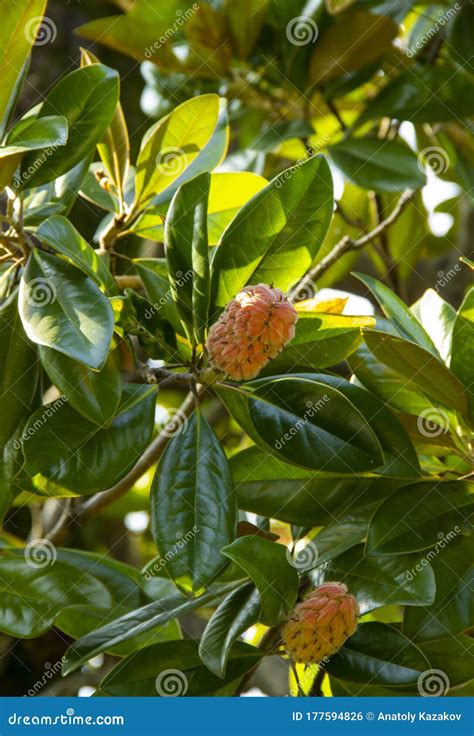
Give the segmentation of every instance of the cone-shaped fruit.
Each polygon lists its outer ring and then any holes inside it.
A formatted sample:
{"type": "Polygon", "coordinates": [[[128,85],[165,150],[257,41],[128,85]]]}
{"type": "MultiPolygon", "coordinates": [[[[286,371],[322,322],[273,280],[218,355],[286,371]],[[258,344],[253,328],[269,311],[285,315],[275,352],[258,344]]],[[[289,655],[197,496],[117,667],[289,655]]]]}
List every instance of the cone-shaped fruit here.
{"type": "Polygon", "coordinates": [[[347,587],[339,582],[326,582],[313,591],[301,602],[296,605],[292,613],[282,627],[282,637],[284,646],[288,654],[294,661],[308,664],[321,662],[324,658],[333,655],[355,631],[357,627],[358,613],[358,608],[356,600],[348,591],[347,587]]]}
{"type": "Polygon", "coordinates": [[[281,351],[286,344],[293,338],[298,315],[293,305],[288,300],[280,289],[270,287],[264,284],[244,288],[226,307],[224,312],[210,330],[206,346],[212,366],[235,380],[251,379],[258,375],[264,366],[281,351]]]}

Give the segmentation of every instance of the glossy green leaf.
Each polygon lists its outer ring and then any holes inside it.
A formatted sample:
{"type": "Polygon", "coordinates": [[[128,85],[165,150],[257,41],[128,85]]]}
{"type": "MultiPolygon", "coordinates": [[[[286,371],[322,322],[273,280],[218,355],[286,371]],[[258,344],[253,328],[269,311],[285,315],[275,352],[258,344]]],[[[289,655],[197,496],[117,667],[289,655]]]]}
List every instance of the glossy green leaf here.
{"type": "Polygon", "coordinates": [[[465,481],[448,481],[430,480],[409,485],[395,491],[377,510],[370,524],[367,544],[369,552],[380,554],[394,554],[420,551],[432,547],[442,536],[448,534],[456,525],[461,529],[474,503],[471,485],[465,481]]]}
{"type": "Polygon", "coordinates": [[[364,338],[367,345],[377,359],[403,376],[431,400],[440,403],[449,409],[455,410],[467,415],[468,411],[467,392],[463,385],[441,360],[417,344],[380,331],[370,330],[364,330],[364,338]]]}
{"type": "MultiPolygon", "coordinates": [[[[137,609],[96,630],[85,636],[70,647],[66,654],[66,661],[64,665],[64,675],[72,672],[93,657],[102,652],[143,633],[165,625],[170,621],[199,608],[209,605],[215,598],[215,593],[207,593],[202,596],[190,599],[180,594],[170,596],[137,609]]],[[[235,586],[230,586],[221,594],[224,595],[235,586]]]]}
{"type": "Polygon", "coordinates": [[[448,634],[457,634],[471,629],[474,612],[474,604],[471,591],[474,580],[473,560],[474,546],[472,536],[464,536],[458,532],[460,528],[453,525],[434,542],[432,548],[426,555],[434,569],[436,581],[436,597],[432,606],[407,610],[404,619],[404,633],[420,642],[442,639],[448,634]]]}
{"type": "Polygon", "coordinates": [[[418,344],[426,350],[438,357],[438,352],[430,336],[422,326],[416,317],[399,297],[381,282],[364,274],[353,273],[366,287],[368,287],[377,300],[385,316],[389,319],[401,336],[418,344]]]}
{"type": "Polygon", "coordinates": [[[333,210],[333,191],[330,170],[324,157],[317,155],[281,173],[241,208],[223,234],[212,264],[211,305],[224,306],[248,283],[271,283],[285,291],[299,279],[311,265],[325,236],[333,210]]]}
{"type": "Polygon", "coordinates": [[[342,315],[318,313],[314,314],[299,312],[298,319],[294,337],[281,353],[269,363],[264,372],[270,375],[287,371],[291,371],[307,368],[313,369],[334,366],[356,350],[363,340],[360,328],[374,325],[374,320],[369,317],[355,317],[342,315]]]}
{"type": "Polygon", "coordinates": [[[463,384],[466,388],[470,405],[471,414],[474,416],[474,288],[471,288],[467,294],[458,312],[454,323],[452,335],[452,352],[450,366],[451,370],[454,374],[463,384]]]}
{"type": "Polygon", "coordinates": [[[0,447],[4,446],[22,420],[32,408],[39,378],[37,354],[34,348],[28,340],[23,328],[18,311],[17,291],[9,299],[0,306],[0,403],[2,414],[2,421],[0,425],[0,447]]]}
{"type": "Polygon", "coordinates": [[[349,139],[329,147],[329,153],[333,161],[348,179],[362,188],[379,192],[400,192],[407,188],[418,189],[426,184],[426,177],[420,169],[416,154],[404,143],[397,141],[384,141],[375,137],[349,139]]]}
{"type": "Polygon", "coordinates": [[[221,547],[230,544],[235,537],[236,515],[236,504],[232,480],[224,452],[212,429],[203,416],[196,412],[170,442],[158,467],[151,491],[151,511],[153,536],[160,553],[167,561],[166,570],[178,586],[186,591],[201,592],[204,586],[217,575],[226,562],[220,552],[221,547]]]}
{"type": "Polygon", "coordinates": [[[24,551],[24,557],[11,556],[3,551],[0,557],[0,588],[2,592],[2,609],[0,615],[0,630],[14,637],[30,638],[38,636],[50,628],[61,611],[71,606],[88,604],[102,608],[107,608],[113,603],[106,587],[90,574],[62,562],[54,560],[54,546],[27,547],[24,551]]]}
{"type": "Polygon", "coordinates": [[[197,642],[189,640],[160,643],[142,650],[139,657],[133,655],[122,662],[107,675],[100,685],[101,692],[115,696],[154,696],[185,695],[189,696],[230,695],[245,673],[257,665],[263,654],[257,649],[245,643],[236,643],[230,653],[226,677],[223,681],[200,663],[197,642]]]}
{"type": "Polygon", "coordinates": [[[236,639],[251,626],[257,622],[261,606],[259,594],[252,583],[245,583],[227,596],[211,617],[203,633],[199,646],[199,654],[202,661],[211,672],[222,678],[225,676],[228,657],[232,646],[236,639]]]}
{"type": "Polygon", "coordinates": [[[42,222],[35,235],[43,242],[62,255],[73,265],[81,270],[100,286],[113,291],[115,287],[113,278],[104,260],[85,240],[67,218],[59,215],[48,218],[42,222]]]}
{"type": "Polygon", "coordinates": [[[380,14],[373,14],[364,9],[349,9],[335,22],[326,29],[317,40],[310,62],[310,76],[312,83],[320,85],[345,73],[359,69],[380,57],[391,48],[391,43],[398,33],[398,28],[394,21],[386,15],[380,14]]]}
{"type": "Polygon", "coordinates": [[[369,101],[364,111],[357,122],[361,125],[369,120],[387,117],[410,121],[416,123],[449,121],[470,116],[474,111],[474,98],[472,94],[472,79],[469,74],[448,64],[442,66],[423,64],[415,64],[388,83],[376,97],[369,101]]]}
{"type": "Polygon", "coordinates": [[[116,413],[119,405],[122,391],[121,364],[119,353],[117,349],[111,351],[101,371],[94,371],[79,363],[66,355],[46,346],[38,346],[42,365],[52,382],[66,398],[71,406],[83,416],[93,422],[100,425],[107,425],[116,413]]]}
{"type": "Polygon", "coordinates": [[[277,626],[292,609],[296,601],[298,590],[298,575],[296,569],[288,560],[287,551],[285,547],[257,536],[244,536],[237,539],[230,545],[223,549],[222,553],[239,565],[249,576],[255,584],[259,592],[262,606],[260,618],[261,622],[269,626],[277,626]]]}
{"type": "Polygon", "coordinates": [[[108,301],[91,279],[83,273],[55,256],[35,249],[30,256],[20,284],[19,301],[19,310],[24,329],[29,338],[36,343],[53,348],[78,361],[89,368],[98,369],[102,367],[108,355],[113,332],[113,313],[108,301]]]}
{"type": "Polygon", "coordinates": [[[193,162],[211,139],[217,125],[219,114],[219,99],[217,95],[209,94],[192,98],[176,108],[167,116],[155,124],[145,135],[137,161],[136,176],[136,202],[142,205],[172,185],[178,178],[193,162]]]}
{"type": "MultiPolygon", "coordinates": [[[[364,554],[364,544],[353,547],[316,569],[311,576],[314,585],[320,585],[323,581],[339,580],[347,585],[352,594],[356,597],[361,615],[388,605],[425,606],[431,604],[435,597],[436,588],[434,572],[429,563],[423,566],[420,572],[415,575],[409,573],[421,559],[418,555],[406,555],[394,557],[371,557],[364,554]]],[[[317,546],[317,535],[313,542],[317,546]]]]}
{"type": "Polygon", "coordinates": [[[19,2],[5,3],[2,9],[2,20],[0,32],[0,77],[2,81],[0,93],[0,120],[4,119],[5,112],[9,109],[10,98],[14,93],[18,78],[21,74],[41,24],[42,18],[46,5],[46,0],[19,0],[19,2]]]}
{"type": "Polygon", "coordinates": [[[22,161],[21,172],[22,187],[32,187],[52,180],[68,171],[90,154],[95,147],[102,139],[115,113],[119,90],[119,80],[117,72],[101,64],[94,65],[77,69],[64,76],[54,85],[41,106],[39,115],[40,119],[52,115],[63,115],[68,123],[69,133],[66,145],[53,151],[40,162],[34,153],[26,155],[22,161]]]}
{"type": "Polygon", "coordinates": [[[355,634],[351,637],[337,654],[332,657],[326,668],[330,675],[350,682],[364,684],[370,681],[372,685],[391,686],[416,686],[420,674],[431,668],[428,660],[419,648],[401,633],[391,626],[376,622],[361,624],[355,634]]]}
{"type": "Polygon", "coordinates": [[[447,361],[451,353],[451,347],[453,328],[456,316],[454,308],[440,296],[437,292],[432,289],[428,289],[416,303],[411,306],[410,311],[414,314],[433,342],[439,354],[444,361],[447,361]]]}
{"type": "Polygon", "coordinates": [[[172,293],[183,323],[188,326],[188,332],[193,326],[194,337],[198,343],[203,341],[206,327],[209,303],[209,249],[207,235],[207,210],[210,182],[210,174],[204,173],[182,185],[175,194],[166,217],[165,236],[166,256],[169,269],[169,277],[172,293]]]}
{"type": "Polygon", "coordinates": [[[92,494],[114,486],[134,465],[150,441],[154,425],[155,387],[130,384],[125,384],[120,405],[109,427],[100,427],[82,417],[62,398],[43,407],[33,414],[24,430],[25,477],[34,489],[50,495],[92,494]]]}
{"type": "Polygon", "coordinates": [[[16,477],[20,471],[23,461],[23,457],[19,440],[21,436],[21,424],[20,426],[10,438],[10,439],[0,445],[0,524],[3,524],[3,520],[13,501],[18,492],[15,482],[16,477]]]}
{"type": "MultiPolygon", "coordinates": [[[[418,646],[429,660],[433,669],[438,669],[445,673],[448,679],[450,688],[456,687],[474,678],[474,642],[472,637],[461,635],[455,636],[451,635],[440,639],[426,642],[422,641],[417,641],[418,646]]],[[[456,691],[452,691],[453,696],[457,694],[456,691]]]]}
{"type": "Polygon", "coordinates": [[[301,375],[297,377],[281,376],[257,380],[247,384],[238,390],[220,389],[220,395],[230,412],[255,442],[264,449],[275,454],[283,460],[310,469],[339,473],[369,470],[374,470],[383,463],[383,454],[378,440],[365,419],[344,392],[329,385],[316,374],[301,375]]]}

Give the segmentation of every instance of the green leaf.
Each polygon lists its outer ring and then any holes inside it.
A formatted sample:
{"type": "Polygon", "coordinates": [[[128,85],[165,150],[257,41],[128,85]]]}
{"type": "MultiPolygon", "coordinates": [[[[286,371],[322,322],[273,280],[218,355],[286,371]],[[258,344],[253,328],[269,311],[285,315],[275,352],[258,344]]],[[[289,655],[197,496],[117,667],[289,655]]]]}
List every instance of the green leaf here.
{"type": "Polygon", "coordinates": [[[146,293],[152,304],[154,315],[162,319],[169,321],[176,331],[181,335],[183,330],[177,309],[173,299],[169,281],[167,264],[165,259],[156,258],[150,259],[137,259],[134,261],[137,271],[143,282],[146,293]]]}
{"type": "Polygon", "coordinates": [[[40,109],[39,119],[52,115],[63,115],[68,122],[69,134],[66,145],[52,152],[40,163],[36,154],[29,154],[24,157],[21,168],[22,188],[36,186],[50,181],[67,172],[86,157],[102,139],[115,114],[119,91],[119,78],[117,72],[101,64],[94,65],[77,69],[64,76],[54,86],[47,96],[40,109]],[[33,174],[28,170],[33,166],[33,174]]]}
{"type": "Polygon", "coordinates": [[[166,570],[178,586],[186,591],[201,592],[208,582],[217,575],[226,562],[220,552],[221,547],[231,543],[235,537],[236,517],[236,506],[233,485],[225,454],[211,427],[200,413],[196,412],[168,445],[157,470],[151,492],[151,508],[153,537],[160,553],[167,561],[166,570]]]}
{"type": "Polygon", "coordinates": [[[67,218],[59,215],[48,218],[42,222],[35,234],[40,240],[62,255],[72,264],[88,275],[97,285],[113,292],[115,288],[115,282],[105,262],[85,240],[67,218]]]}
{"type": "Polygon", "coordinates": [[[350,9],[324,31],[318,39],[310,63],[310,77],[312,83],[320,85],[345,73],[359,69],[378,58],[391,49],[391,41],[397,36],[398,28],[394,21],[386,15],[378,14],[373,14],[364,9],[350,9]]]}
{"type": "Polygon", "coordinates": [[[370,290],[377,300],[385,316],[389,319],[401,336],[418,344],[426,350],[438,357],[438,352],[432,340],[426,331],[421,325],[416,317],[399,297],[383,284],[375,279],[364,274],[358,273],[352,274],[366,285],[370,290]]]}
{"type": "Polygon", "coordinates": [[[388,83],[376,97],[369,101],[365,109],[357,121],[357,125],[361,125],[370,120],[387,117],[419,123],[430,122],[436,123],[468,117],[474,113],[474,97],[472,93],[472,76],[446,63],[441,66],[415,64],[388,83]],[[432,90],[438,90],[435,95],[432,90]]]}
{"type": "MultiPolygon", "coordinates": [[[[66,661],[64,667],[64,674],[67,675],[98,654],[147,631],[164,626],[170,621],[199,608],[207,606],[214,601],[216,594],[211,592],[197,598],[190,599],[180,594],[167,597],[137,609],[125,615],[118,618],[114,621],[93,631],[71,646],[66,653],[66,661]]],[[[226,594],[235,585],[230,585],[226,590],[222,591],[222,595],[226,594]]]]}
{"type": "Polygon", "coordinates": [[[227,596],[211,617],[203,633],[199,646],[199,654],[202,661],[208,669],[220,678],[225,676],[228,657],[233,644],[241,634],[258,621],[259,614],[261,606],[259,594],[252,583],[245,583],[227,596]]]}
{"type": "Polygon", "coordinates": [[[122,388],[120,355],[117,348],[111,351],[101,371],[93,371],[64,354],[45,346],[38,346],[42,365],[52,382],[66,398],[72,407],[88,420],[100,425],[106,425],[111,421],[117,410],[121,399],[122,388]]]}
{"type": "Polygon", "coordinates": [[[413,385],[434,402],[438,402],[449,409],[453,409],[465,415],[468,415],[467,392],[465,388],[456,377],[445,365],[431,353],[414,343],[380,331],[372,330],[363,331],[364,338],[367,345],[377,359],[402,375],[413,385]]]}
{"type": "Polygon", "coordinates": [[[0,553],[0,587],[2,598],[2,609],[0,613],[0,630],[11,636],[25,638],[35,638],[50,628],[61,611],[71,606],[88,604],[102,608],[109,608],[112,602],[106,587],[90,574],[62,562],[54,561],[55,547],[39,539],[38,547],[27,547],[24,551],[24,557],[13,557],[4,552],[0,553]]]}
{"type": "Polygon", "coordinates": [[[53,348],[78,361],[87,367],[97,370],[102,367],[108,355],[113,333],[113,313],[108,301],[91,279],[78,270],[55,256],[34,249],[29,259],[20,284],[19,301],[19,311],[24,328],[29,338],[36,343],[53,348]]]}
{"type": "Polygon", "coordinates": [[[385,141],[375,137],[349,139],[329,147],[329,153],[333,161],[348,179],[362,188],[379,192],[400,192],[407,188],[417,189],[425,185],[426,177],[419,167],[416,154],[406,144],[399,141],[385,141]]]}
{"type": "Polygon", "coordinates": [[[367,545],[369,552],[379,554],[395,554],[419,551],[429,548],[437,542],[440,536],[445,535],[456,526],[462,527],[474,502],[469,482],[430,480],[409,485],[397,490],[379,506],[370,524],[367,545]]]}
{"type": "Polygon", "coordinates": [[[37,354],[34,348],[28,340],[22,326],[18,310],[17,291],[9,299],[0,306],[0,403],[2,410],[2,421],[0,425],[0,447],[4,446],[22,420],[32,408],[37,389],[39,377],[37,354]]]}
{"type": "Polygon", "coordinates": [[[335,365],[356,350],[363,340],[360,328],[375,325],[372,317],[356,317],[332,314],[299,312],[294,337],[279,355],[271,361],[265,370],[267,374],[273,374],[307,368],[323,368],[335,365]]]}
{"type": "Polygon", "coordinates": [[[245,59],[250,53],[256,43],[265,21],[269,0],[225,0],[224,6],[224,10],[229,27],[233,47],[238,58],[245,59]]]}
{"type": "Polygon", "coordinates": [[[15,497],[18,493],[15,483],[16,477],[20,471],[23,460],[19,438],[21,434],[21,424],[14,434],[5,442],[0,445],[0,525],[3,524],[3,520],[15,497]]]}
{"type": "Polygon", "coordinates": [[[212,94],[207,94],[192,98],[175,108],[172,112],[149,129],[143,140],[136,166],[136,206],[142,205],[171,186],[194,161],[210,140],[217,125],[219,114],[219,96],[212,94]]]}
{"type": "MultiPolygon", "coordinates": [[[[417,642],[420,649],[429,660],[433,669],[438,669],[445,673],[448,679],[450,688],[456,687],[471,680],[474,676],[473,657],[474,659],[474,642],[471,637],[461,635],[455,636],[451,635],[448,637],[433,641],[421,641],[417,642]]],[[[453,695],[457,694],[453,691],[453,695]]]]}
{"type": "Polygon", "coordinates": [[[23,449],[25,457],[25,480],[33,484],[33,488],[50,495],[92,494],[114,486],[133,466],[149,443],[153,431],[156,388],[125,383],[120,405],[114,418],[109,427],[99,427],[81,416],[62,398],[43,407],[33,414],[23,432],[23,449]]]}
{"type": "Polygon", "coordinates": [[[166,218],[165,235],[166,256],[169,268],[169,277],[173,298],[185,326],[192,327],[198,344],[204,340],[209,304],[209,250],[207,236],[207,207],[209,195],[210,176],[207,172],[180,186],[172,201],[166,218]],[[192,278],[185,278],[190,273],[192,278]]]}
{"type": "Polygon", "coordinates": [[[459,309],[454,323],[452,335],[452,351],[450,367],[453,374],[463,383],[466,388],[470,405],[470,411],[474,416],[474,288],[471,287],[459,309]]]}
{"type": "Polygon", "coordinates": [[[347,681],[364,685],[369,682],[373,685],[402,687],[416,685],[420,674],[430,669],[430,663],[420,649],[401,633],[391,626],[376,622],[370,622],[360,625],[357,631],[337,654],[332,657],[326,668],[330,675],[347,681]]]}
{"type": "Polygon", "coordinates": [[[433,289],[428,289],[416,303],[412,305],[410,309],[432,340],[439,354],[444,361],[447,361],[451,353],[451,347],[453,328],[456,316],[454,308],[447,302],[433,289]]]}
{"type": "Polygon", "coordinates": [[[298,592],[298,575],[296,569],[289,561],[285,547],[257,536],[244,536],[237,539],[230,545],[223,549],[222,553],[239,565],[249,576],[255,584],[259,592],[262,606],[260,620],[264,625],[277,626],[291,610],[295,604],[298,592]]]}
{"type": "MultiPolygon", "coordinates": [[[[99,155],[108,173],[120,196],[123,196],[125,183],[129,166],[130,146],[127,126],[121,103],[117,101],[116,112],[105,133],[103,140],[97,144],[99,155]]],[[[89,50],[81,49],[81,66],[85,66],[93,64],[100,64],[99,59],[89,50]]]]}
{"type": "Polygon", "coordinates": [[[324,377],[303,374],[296,377],[280,376],[253,381],[240,387],[238,392],[225,388],[220,389],[220,395],[230,412],[252,439],[264,449],[275,454],[283,460],[309,469],[340,473],[374,470],[383,463],[383,454],[378,440],[363,416],[341,390],[329,386],[324,377]]]}
{"type": "Polygon", "coordinates": [[[436,595],[433,605],[425,608],[406,610],[404,620],[404,632],[419,642],[440,639],[449,634],[457,634],[471,629],[474,613],[474,604],[472,594],[472,586],[474,582],[473,561],[473,536],[463,536],[456,525],[452,525],[447,532],[440,535],[426,556],[435,572],[436,584],[436,595]]]}
{"type": "MultiPolygon", "coordinates": [[[[310,576],[315,587],[326,581],[339,580],[347,585],[352,594],[356,597],[361,615],[388,605],[425,606],[431,604],[435,598],[436,586],[433,570],[429,564],[424,565],[419,573],[413,576],[409,573],[421,559],[418,555],[406,555],[394,557],[372,557],[364,555],[364,545],[360,544],[351,548],[315,570],[310,576]]],[[[312,541],[318,549],[318,536],[312,541]]]]}
{"type": "Polygon", "coordinates": [[[0,93],[0,118],[5,125],[5,114],[9,109],[10,98],[14,95],[18,77],[22,74],[23,68],[40,27],[47,0],[19,0],[19,2],[11,3],[5,3],[2,9],[2,20],[0,32],[0,77],[2,81],[0,93]]]}
{"type": "Polygon", "coordinates": [[[474,65],[472,61],[472,41],[471,30],[474,26],[474,9],[471,2],[466,2],[458,11],[449,29],[447,48],[454,61],[467,71],[474,75],[474,65]]]}
{"type": "Polygon", "coordinates": [[[333,190],[330,170],[324,157],[317,155],[281,173],[241,208],[223,234],[212,264],[211,289],[211,305],[224,306],[248,283],[268,283],[287,291],[310,267],[325,236],[333,212],[333,190]]]}
{"type": "Polygon", "coordinates": [[[174,695],[203,696],[230,695],[245,673],[255,667],[262,656],[262,652],[248,644],[236,643],[230,653],[227,674],[223,681],[200,663],[197,642],[188,640],[161,643],[141,650],[139,657],[133,655],[121,662],[105,677],[100,686],[101,692],[115,696],[165,696],[174,695]]]}

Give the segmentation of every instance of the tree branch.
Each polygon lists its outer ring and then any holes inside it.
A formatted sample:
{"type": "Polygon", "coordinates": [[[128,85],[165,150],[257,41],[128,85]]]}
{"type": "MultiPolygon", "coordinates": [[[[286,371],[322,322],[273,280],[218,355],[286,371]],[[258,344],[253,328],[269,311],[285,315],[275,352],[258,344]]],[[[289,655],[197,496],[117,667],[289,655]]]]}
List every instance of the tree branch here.
{"type": "MultiPolygon", "coordinates": [[[[162,431],[150,444],[128,474],[111,488],[96,495],[84,502],[76,512],[65,517],[52,529],[44,537],[55,543],[60,542],[68,528],[75,524],[79,525],[87,519],[95,515],[125,494],[146,471],[159,460],[172,435],[176,432],[176,416],[165,425],[162,431]]],[[[178,410],[183,420],[191,415],[195,407],[194,393],[190,392],[178,410]]],[[[198,385],[197,390],[201,394],[205,389],[198,385]]]]}
{"type": "Polygon", "coordinates": [[[371,231],[358,239],[353,239],[348,236],[344,236],[321,261],[308,271],[306,275],[291,289],[290,296],[293,296],[309,287],[332,265],[341,257],[347,253],[352,251],[359,250],[376,239],[398,219],[409,203],[416,194],[415,190],[407,189],[401,195],[396,205],[388,216],[382,221],[371,231]]]}

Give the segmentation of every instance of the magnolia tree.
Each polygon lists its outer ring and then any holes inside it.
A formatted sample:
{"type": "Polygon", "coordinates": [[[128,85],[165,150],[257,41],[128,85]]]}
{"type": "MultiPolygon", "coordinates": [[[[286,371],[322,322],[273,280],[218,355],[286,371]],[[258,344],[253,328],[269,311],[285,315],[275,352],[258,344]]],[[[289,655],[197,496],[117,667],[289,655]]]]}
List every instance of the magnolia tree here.
{"type": "MultiPolygon", "coordinates": [[[[306,129],[302,154],[270,180],[256,173],[217,169],[227,156],[229,129],[225,99],[210,91],[182,101],[144,133],[137,156],[131,156],[126,121],[119,100],[119,75],[85,50],[78,67],[58,80],[38,105],[20,117],[14,108],[45,3],[25,0],[5,8],[1,34],[15,61],[2,66],[0,176],[2,190],[0,300],[1,421],[0,511],[6,526],[0,538],[1,629],[8,644],[55,633],[61,644],[56,666],[45,651],[54,680],[74,681],[74,672],[104,652],[107,668],[96,695],[234,695],[246,691],[270,658],[288,669],[291,695],[426,695],[470,692],[472,605],[468,598],[472,548],[468,521],[473,502],[469,487],[474,290],[467,290],[454,309],[433,286],[409,306],[400,297],[401,256],[409,251],[411,219],[418,210],[425,175],[415,152],[397,136],[404,114],[388,84],[376,99],[357,101],[363,121],[376,119],[381,130],[357,125],[326,155],[316,152],[306,129]],[[125,563],[101,534],[111,511],[133,495],[152,520],[143,569],[125,563]],[[332,267],[370,250],[380,278],[357,272],[352,283],[376,304],[377,316],[347,314],[346,299],[318,297],[318,284],[332,267]],[[357,183],[349,185],[361,205],[356,213],[334,202],[332,168],[334,162],[357,183]],[[88,243],[71,208],[82,198],[98,218],[96,240],[88,243]],[[19,6],[27,33],[17,33],[19,6]],[[136,490],[151,487],[149,504],[136,490]]],[[[320,42],[329,46],[343,26],[326,10],[320,42]]],[[[320,86],[338,96],[361,86],[360,71],[344,82],[332,69],[343,88],[320,86]]],[[[381,12],[373,21],[391,29],[374,42],[389,44],[395,20],[381,12]]],[[[38,694],[50,681],[45,675],[27,694],[38,694]]],[[[471,266],[465,257],[452,278],[471,266]]],[[[200,14],[218,13],[204,3],[200,14]]]]}

